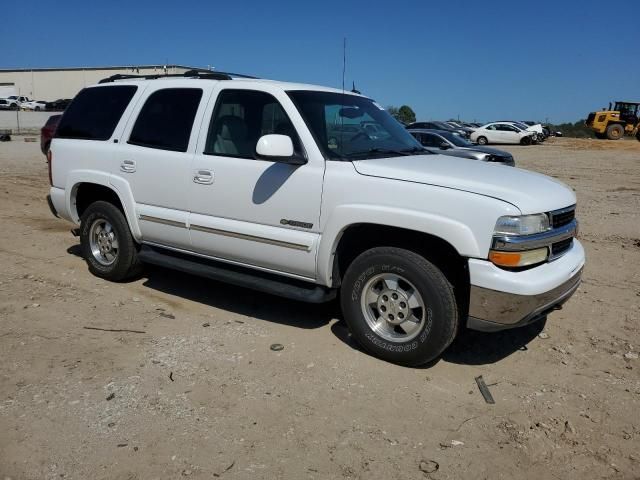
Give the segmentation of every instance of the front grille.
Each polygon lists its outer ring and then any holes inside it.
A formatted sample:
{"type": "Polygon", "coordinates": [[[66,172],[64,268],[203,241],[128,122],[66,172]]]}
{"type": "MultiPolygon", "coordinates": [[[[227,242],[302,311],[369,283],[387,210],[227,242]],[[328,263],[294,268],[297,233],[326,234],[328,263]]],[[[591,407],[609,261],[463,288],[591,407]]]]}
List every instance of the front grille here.
{"type": "Polygon", "coordinates": [[[573,242],[573,238],[569,238],[552,244],[551,251],[551,258],[557,257],[561,255],[571,248],[573,242]]]}
{"type": "Polygon", "coordinates": [[[566,225],[570,223],[574,220],[575,216],[575,207],[570,207],[570,209],[565,209],[556,211],[551,213],[552,228],[556,229],[566,225]]]}

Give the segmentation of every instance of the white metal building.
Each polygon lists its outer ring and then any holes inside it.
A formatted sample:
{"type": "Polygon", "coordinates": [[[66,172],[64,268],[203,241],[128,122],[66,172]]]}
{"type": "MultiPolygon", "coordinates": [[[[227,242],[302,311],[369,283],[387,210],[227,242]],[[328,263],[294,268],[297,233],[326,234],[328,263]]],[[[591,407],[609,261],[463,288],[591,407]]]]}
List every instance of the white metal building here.
{"type": "Polygon", "coordinates": [[[102,79],[117,74],[149,75],[156,74],[179,74],[191,70],[207,71],[205,69],[180,65],[142,65],[136,66],[85,67],[16,69],[0,69],[0,99],[12,95],[19,95],[26,96],[34,100],[52,101],[63,98],[73,98],[80,90],[86,86],[98,83],[102,79]]]}

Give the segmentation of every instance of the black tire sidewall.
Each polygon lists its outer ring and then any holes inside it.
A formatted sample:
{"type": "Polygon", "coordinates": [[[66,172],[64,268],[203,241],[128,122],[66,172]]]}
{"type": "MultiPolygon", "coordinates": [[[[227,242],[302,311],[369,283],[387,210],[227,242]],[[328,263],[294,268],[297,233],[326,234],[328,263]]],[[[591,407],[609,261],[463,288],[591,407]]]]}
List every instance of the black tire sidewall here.
{"type": "Polygon", "coordinates": [[[478,144],[481,145],[487,145],[488,143],[488,141],[486,137],[482,136],[480,136],[477,141],[478,144]]]}
{"type": "Polygon", "coordinates": [[[124,215],[118,208],[107,202],[99,201],[92,204],[87,208],[82,217],[80,231],[81,250],[91,273],[99,277],[115,281],[123,280],[132,274],[137,262],[137,250],[124,215]],[[95,259],[91,250],[89,238],[91,226],[95,221],[103,218],[112,225],[118,240],[118,254],[115,262],[107,266],[100,263],[95,259]]]}
{"type": "Polygon", "coordinates": [[[342,308],[345,319],[355,340],[366,350],[375,356],[401,365],[414,366],[426,363],[439,356],[454,338],[458,324],[457,309],[452,288],[444,275],[434,266],[423,258],[407,250],[383,247],[371,250],[357,258],[350,266],[342,284],[341,297],[342,308]],[[378,335],[369,327],[361,308],[361,296],[367,281],[374,276],[384,272],[398,274],[405,278],[417,288],[425,304],[424,325],[417,336],[406,342],[391,342],[378,335]]]}

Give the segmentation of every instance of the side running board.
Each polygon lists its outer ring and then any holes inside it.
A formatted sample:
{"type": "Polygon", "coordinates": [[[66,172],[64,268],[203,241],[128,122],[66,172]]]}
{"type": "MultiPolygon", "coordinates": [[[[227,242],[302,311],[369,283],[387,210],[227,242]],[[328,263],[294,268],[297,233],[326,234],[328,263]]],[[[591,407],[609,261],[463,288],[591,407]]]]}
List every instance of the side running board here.
{"type": "Polygon", "coordinates": [[[139,253],[139,257],[142,262],[168,268],[211,279],[299,301],[311,303],[322,303],[330,301],[336,297],[336,290],[263,272],[248,269],[190,255],[159,248],[143,245],[139,253]]]}

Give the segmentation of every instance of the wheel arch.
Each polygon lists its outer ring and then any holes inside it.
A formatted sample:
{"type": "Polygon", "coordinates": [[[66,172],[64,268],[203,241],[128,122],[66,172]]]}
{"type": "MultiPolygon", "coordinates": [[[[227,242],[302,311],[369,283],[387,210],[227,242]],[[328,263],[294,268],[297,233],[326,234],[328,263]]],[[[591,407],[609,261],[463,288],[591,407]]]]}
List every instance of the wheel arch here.
{"type": "Polygon", "coordinates": [[[468,259],[463,255],[448,241],[436,235],[406,228],[372,223],[355,223],[344,228],[336,242],[331,266],[332,287],[339,287],[348,267],[357,256],[369,249],[382,246],[403,248],[419,254],[440,269],[453,285],[460,312],[466,312],[468,308],[470,281],[468,267],[468,259]]]}
{"type": "Polygon", "coordinates": [[[134,239],[139,240],[141,237],[139,227],[134,217],[135,208],[133,204],[116,189],[113,185],[97,181],[78,181],[71,186],[69,198],[69,211],[74,222],[79,223],[82,216],[87,207],[92,203],[96,201],[106,201],[113,204],[124,214],[134,239]]]}

